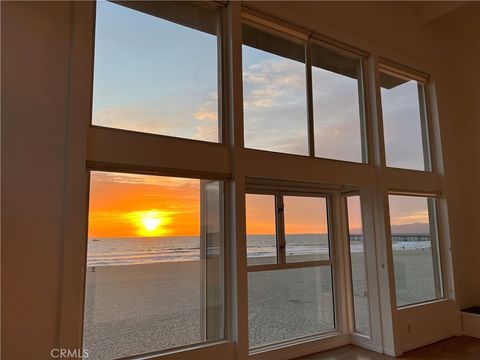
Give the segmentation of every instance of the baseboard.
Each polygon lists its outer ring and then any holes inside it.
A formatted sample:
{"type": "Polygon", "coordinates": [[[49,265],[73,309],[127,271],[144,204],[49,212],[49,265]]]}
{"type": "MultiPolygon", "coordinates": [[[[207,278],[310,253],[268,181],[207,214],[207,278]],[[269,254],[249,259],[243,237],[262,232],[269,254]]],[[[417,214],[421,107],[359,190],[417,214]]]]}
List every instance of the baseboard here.
{"type": "Polygon", "coordinates": [[[415,343],[412,345],[407,346],[403,348],[403,353],[419,348],[425,346],[450,338],[456,336],[456,334],[450,334],[444,335],[415,343]]]}
{"type": "Polygon", "coordinates": [[[368,341],[364,341],[363,339],[358,339],[352,336],[351,335],[350,342],[350,343],[354,345],[362,348],[379,353],[383,353],[384,352],[382,347],[374,344],[368,341]]]}
{"type": "Polygon", "coordinates": [[[388,348],[384,348],[383,351],[383,353],[389,356],[396,357],[402,356],[403,354],[404,353],[399,353],[397,352],[393,349],[388,348]]]}
{"type": "Polygon", "coordinates": [[[468,336],[474,337],[476,338],[480,338],[480,314],[477,314],[465,312],[461,312],[462,330],[462,334],[468,336]]]}

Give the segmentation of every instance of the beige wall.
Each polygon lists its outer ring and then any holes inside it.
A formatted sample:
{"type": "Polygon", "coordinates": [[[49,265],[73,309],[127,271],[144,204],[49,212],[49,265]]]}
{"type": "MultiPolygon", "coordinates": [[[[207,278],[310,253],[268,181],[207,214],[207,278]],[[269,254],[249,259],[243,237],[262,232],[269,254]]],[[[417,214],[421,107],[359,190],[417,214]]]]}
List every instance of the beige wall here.
{"type": "MultiPolygon", "coordinates": [[[[70,45],[73,6],[69,3],[8,3],[2,2],[2,276],[2,359],[48,359],[50,349],[56,345],[62,243],[62,212],[64,201],[65,149],[69,83],[70,45]]],[[[448,193],[451,234],[457,295],[460,308],[480,303],[479,171],[480,165],[479,134],[479,40],[478,25],[479,7],[461,8],[441,18],[425,23],[425,10],[404,5],[388,4],[353,5],[345,3],[329,4],[301,3],[292,4],[254,3],[254,7],[321,33],[325,31],[358,45],[378,47],[425,65],[435,73],[445,160],[445,176],[448,193]]]]}
{"type": "Polygon", "coordinates": [[[445,36],[442,58],[445,75],[437,85],[438,100],[443,136],[447,192],[448,190],[452,248],[458,301],[461,308],[480,304],[480,6],[477,2],[477,6],[465,6],[460,8],[435,22],[434,26],[445,36]]]}
{"type": "Polygon", "coordinates": [[[55,346],[60,274],[63,193],[65,164],[65,141],[69,70],[69,57],[72,5],[65,3],[2,3],[2,170],[2,265],[2,359],[47,359],[51,348],[55,346]]]}

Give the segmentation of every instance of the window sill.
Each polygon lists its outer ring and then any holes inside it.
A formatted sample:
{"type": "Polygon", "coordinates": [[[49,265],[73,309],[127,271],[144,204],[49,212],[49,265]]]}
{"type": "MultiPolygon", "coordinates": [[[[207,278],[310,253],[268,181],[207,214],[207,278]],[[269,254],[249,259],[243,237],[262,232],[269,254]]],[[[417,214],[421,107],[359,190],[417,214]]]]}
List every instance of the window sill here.
{"type": "Polygon", "coordinates": [[[349,334],[344,334],[335,330],[329,332],[305,337],[298,339],[286,341],[279,343],[273,344],[251,349],[249,353],[249,359],[256,360],[272,359],[281,360],[290,359],[333,348],[349,344],[349,334]]]}
{"type": "Polygon", "coordinates": [[[133,360],[168,360],[207,359],[230,360],[235,358],[235,343],[232,341],[220,341],[214,343],[200,344],[189,347],[154,354],[137,356],[124,358],[122,360],[132,359],[133,360]]]}

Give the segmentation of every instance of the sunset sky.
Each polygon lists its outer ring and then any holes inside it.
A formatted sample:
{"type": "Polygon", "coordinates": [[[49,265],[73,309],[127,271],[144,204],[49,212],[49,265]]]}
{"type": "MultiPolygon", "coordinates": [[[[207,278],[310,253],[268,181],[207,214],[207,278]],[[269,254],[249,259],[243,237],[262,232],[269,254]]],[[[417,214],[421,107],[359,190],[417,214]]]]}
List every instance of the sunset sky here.
{"type": "Polygon", "coordinates": [[[89,237],[119,237],[200,235],[200,181],[195,179],[174,178],[131,174],[92,172],[90,183],[89,237]]]}
{"type": "MultiPolygon", "coordinates": [[[[188,236],[198,236],[200,232],[200,180],[133,174],[98,172],[91,172],[90,187],[89,238],[129,237],[188,236]]],[[[326,233],[326,204],[324,198],[309,198],[288,196],[284,198],[285,210],[285,228],[287,234],[326,233]]],[[[246,199],[247,205],[247,234],[275,234],[275,209],[273,196],[255,195],[249,194],[246,199]]]]}
{"type": "MultiPolygon", "coordinates": [[[[215,36],[185,27],[105,1],[98,1],[97,6],[92,123],[96,125],[217,142],[218,138],[217,81],[217,40],[215,36]]],[[[199,206],[200,186],[198,180],[93,172],[91,179],[89,237],[170,236],[199,234],[199,206]]],[[[298,154],[307,154],[305,71],[305,64],[243,45],[243,75],[246,146],[298,154]]],[[[354,79],[316,68],[313,72],[316,153],[322,156],[361,162],[357,85],[354,79]]],[[[382,89],[382,102],[384,106],[387,158],[392,165],[414,168],[422,167],[423,160],[417,146],[419,142],[418,101],[416,97],[416,84],[411,82],[390,90],[382,89]],[[406,139],[415,145],[406,146],[406,139]]],[[[299,201],[291,204],[287,230],[293,233],[326,232],[325,210],[299,201]]],[[[392,224],[402,224],[425,221],[425,203],[392,198],[392,224]]],[[[248,214],[248,233],[272,233],[272,207],[258,200],[254,210],[248,214]]],[[[359,220],[352,219],[353,223],[360,224],[359,220]]]]}

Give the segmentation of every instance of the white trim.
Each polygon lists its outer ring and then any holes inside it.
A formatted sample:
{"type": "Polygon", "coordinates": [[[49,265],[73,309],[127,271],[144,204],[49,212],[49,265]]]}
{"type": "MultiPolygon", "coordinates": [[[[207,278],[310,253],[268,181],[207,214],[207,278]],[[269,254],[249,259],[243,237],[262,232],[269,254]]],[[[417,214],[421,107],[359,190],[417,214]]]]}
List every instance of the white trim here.
{"type": "Polygon", "coordinates": [[[424,83],[429,79],[430,75],[421,71],[412,68],[398,63],[381,57],[379,67],[380,71],[398,78],[409,81],[410,80],[415,80],[419,82],[424,83]]]}
{"type": "Polygon", "coordinates": [[[443,340],[449,338],[453,336],[457,336],[457,334],[453,332],[448,334],[437,337],[431,338],[427,340],[424,340],[412,343],[402,348],[402,353],[404,353],[424,346],[443,340]]]}
{"type": "Polygon", "coordinates": [[[203,344],[186,348],[179,349],[156,354],[135,356],[119,359],[118,360],[126,359],[145,360],[188,360],[192,359],[201,360],[211,360],[209,359],[227,360],[234,359],[235,343],[231,341],[224,341],[210,344],[203,344]]]}
{"type": "Polygon", "coordinates": [[[66,155],[64,212],[62,242],[63,246],[60,288],[60,313],[57,332],[57,343],[59,348],[80,349],[82,344],[84,296],[84,277],[86,262],[87,240],[88,190],[88,172],[85,167],[86,157],[87,133],[91,115],[91,101],[93,70],[93,49],[95,2],[76,2],[73,6],[73,14],[72,45],[70,55],[71,66],[70,71],[70,88],[66,155]],[[85,72],[91,75],[85,77],[85,72]]]}
{"type": "Polygon", "coordinates": [[[307,355],[314,353],[349,344],[349,336],[344,334],[338,334],[329,337],[325,337],[315,340],[292,345],[280,346],[277,349],[253,354],[249,355],[248,360],[269,360],[273,359],[278,360],[285,360],[307,355]]]}

